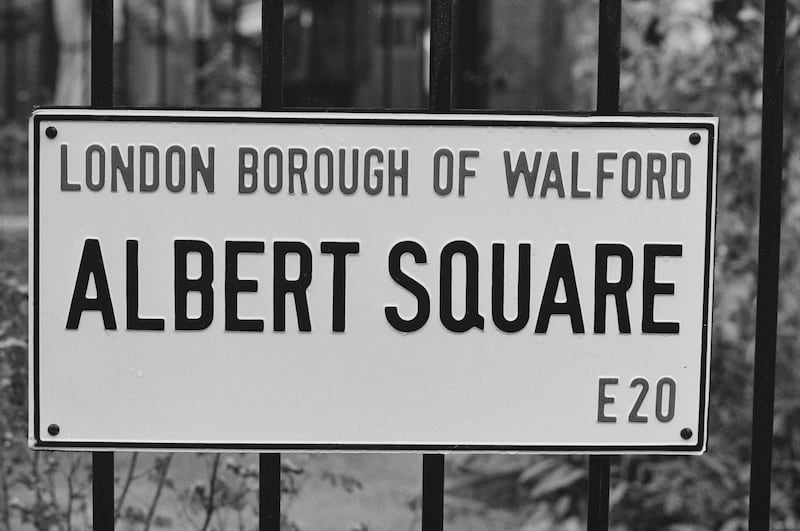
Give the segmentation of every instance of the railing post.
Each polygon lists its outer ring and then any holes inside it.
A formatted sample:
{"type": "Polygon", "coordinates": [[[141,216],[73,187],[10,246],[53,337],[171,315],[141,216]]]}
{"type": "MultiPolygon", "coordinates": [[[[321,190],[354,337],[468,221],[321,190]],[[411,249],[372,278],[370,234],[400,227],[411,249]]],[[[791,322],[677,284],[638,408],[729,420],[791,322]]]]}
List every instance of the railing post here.
{"type": "MultiPolygon", "coordinates": [[[[599,5],[597,97],[597,111],[603,113],[612,114],[619,112],[619,88],[621,25],[621,0],[601,0],[599,5]]],[[[589,455],[589,481],[587,511],[587,530],[592,531],[608,531],[610,472],[610,456],[597,456],[589,455]]]]}
{"type": "Polygon", "coordinates": [[[440,454],[423,454],[422,474],[423,478],[422,495],[422,531],[442,531],[443,527],[444,515],[443,501],[444,495],[444,456],[440,454]]]}
{"type": "MultiPolygon", "coordinates": [[[[453,0],[431,0],[430,59],[429,86],[429,112],[447,112],[451,110],[452,34],[453,0]]],[[[422,494],[422,531],[441,531],[443,527],[444,513],[443,509],[444,487],[444,456],[440,454],[424,454],[422,468],[423,483],[422,494]]]]}
{"type": "Polygon", "coordinates": [[[611,114],[619,112],[619,91],[621,35],[621,0],[600,0],[599,9],[597,96],[597,112],[611,114]]]}
{"type": "Polygon", "coordinates": [[[113,104],[113,0],[92,0],[91,25],[91,106],[98,108],[111,108],[113,104]]]}
{"type": "Polygon", "coordinates": [[[279,110],[283,108],[283,69],[284,61],[283,38],[284,4],[283,0],[262,0],[262,49],[261,53],[262,67],[261,96],[261,109],[266,110],[279,110]]]}
{"type": "Polygon", "coordinates": [[[609,527],[608,521],[609,515],[610,460],[610,456],[604,455],[589,455],[589,479],[587,513],[587,531],[607,531],[609,527]]]}
{"type": "MultiPolygon", "coordinates": [[[[91,106],[98,108],[110,108],[113,104],[113,0],[92,0],[91,13],[91,106]]],[[[92,459],[93,509],[93,528],[99,530],[112,530],[114,526],[114,452],[93,452],[92,459]]]]}
{"type": "Polygon", "coordinates": [[[92,452],[92,477],[93,491],[92,510],[93,522],[92,527],[96,530],[110,530],[114,529],[115,511],[114,472],[114,452],[92,452]]]}
{"type": "Polygon", "coordinates": [[[448,112],[451,108],[451,75],[452,69],[451,65],[452,53],[452,0],[432,0],[431,7],[430,48],[429,107],[430,112],[448,112]]]}
{"type": "Polygon", "coordinates": [[[91,106],[98,108],[111,108],[113,104],[113,0],[92,0],[91,9],[91,106]]]}
{"type": "MultiPolygon", "coordinates": [[[[262,35],[261,58],[262,69],[261,82],[261,109],[274,111],[283,109],[283,75],[284,57],[283,42],[284,4],[283,0],[262,0],[262,35]]],[[[280,531],[281,523],[281,453],[261,453],[259,457],[259,531],[280,531]]]]}
{"type": "Polygon", "coordinates": [[[259,457],[259,531],[280,531],[281,519],[281,453],[261,453],[259,457]]]}
{"type": "Polygon", "coordinates": [[[158,105],[167,105],[168,95],[168,50],[167,19],[168,15],[166,2],[168,0],[158,0],[157,5],[157,14],[158,18],[157,22],[156,53],[157,55],[156,60],[158,67],[158,83],[157,87],[158,101],[158,105]]]}
{"type": "Polygon", "coordinates": [[[762,113],[761,168],[759,226],[759,253],[758,268],[753,403],[752,446],[750,489],[749,530],[770,529],[770,508],[776,347],[779,276],[783,129],[783,114],[786,0],[773,0],[765,2],[762,113]]]}
{"type": "Polygon", "coordinates": [[[393,15],[392,11],[393,7],[393,0],[382,0],[382,11],[381,28],[383,49],[382,90],[382,99],[384,108],[391,108],[393,100],[393,15]]]}

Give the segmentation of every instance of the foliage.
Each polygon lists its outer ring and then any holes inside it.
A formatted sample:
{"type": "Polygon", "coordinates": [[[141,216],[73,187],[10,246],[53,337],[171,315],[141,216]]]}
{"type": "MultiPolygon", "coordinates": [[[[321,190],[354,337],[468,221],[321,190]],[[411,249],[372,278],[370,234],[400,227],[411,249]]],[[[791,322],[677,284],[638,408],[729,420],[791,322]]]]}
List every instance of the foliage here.
{"type": "Polygon", "coordinates": [[[0,121],[0,166],[4,182],[0,182],[0,192],[13,195],[19,198],[24,197],[27,187],[26,175],[27,169],[27,130],[25,124],[20,122],[9,122],[4,124],[0,121]]]}

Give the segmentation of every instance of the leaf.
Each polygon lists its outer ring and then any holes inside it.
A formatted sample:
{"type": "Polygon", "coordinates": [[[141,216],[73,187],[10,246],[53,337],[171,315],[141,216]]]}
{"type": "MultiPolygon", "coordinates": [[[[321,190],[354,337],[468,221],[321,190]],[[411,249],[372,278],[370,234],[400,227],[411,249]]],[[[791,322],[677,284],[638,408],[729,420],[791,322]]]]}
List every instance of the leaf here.
{"type": "Polygon", "coordinates": [[[563,466],[554,470],[534,486],[530,493],[531,498],[536,499],[543,497],[569,487],[582,480],[586,477],[586,471],[568,466],[563,466]]]}
{"type": "Polygon", "coordinates": [[[19,348],[27,348],[28,346],[27,342],[23,340],[13,337],[8,337],[0,340],[0,349],[8,349],[16,347],[19,348]]]}
{"type": "Polygon", "coordinates": [[[519,483],[524,484],[532,481],[536,481],[548,471],[559,464],[558,460],[550,458],[544,458],[524,470],[520,475],[518,479],[519,483]]]}

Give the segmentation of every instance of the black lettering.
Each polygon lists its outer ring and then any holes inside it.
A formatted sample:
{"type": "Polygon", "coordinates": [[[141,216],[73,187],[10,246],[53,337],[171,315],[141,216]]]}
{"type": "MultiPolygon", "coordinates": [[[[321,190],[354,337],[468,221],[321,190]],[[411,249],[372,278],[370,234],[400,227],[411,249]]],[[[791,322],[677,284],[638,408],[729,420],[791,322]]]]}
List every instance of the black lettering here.
{"type": "Polygon", "coordinates": [[[597,186],[596,198],[603,198],[603,188],[605,180],[613,178],[614,174],[611,172],[605,169],[604,165],[606,160],[616,160],[619,155],[615,152],[597,152],[597,176],[596,180],[597,186]]]}
{"type": "Polygon", "coordinates": [[[68,314],[66,328],[74,330],[78,329],[81,317],[84,311],[100,311],[105,330],[113,330],[117,329],[109,287],[99,241],[95,239],[86,239],[84,245],[68,314]],[[92,299],[86,296],[90,276],[94,276],[97,297],[92,299]]]}
{"type": "Polygon", "coordinates": [[[395,179],[399,178],[401,182],[401,196],[407,196],[408,192],[408,177],[409,153],[407,149],[401,149],[401,164],[398,168],[396,165],[396,150],[392,149],[389,150],[388,167],[388,185],[389,195],[391,196],[395,195],[395,179]]]}
{"type": "Polygon", "coordinates": [[[579,151],[571,151],[571,198],[590,198],[590,192],[586,190],[582,190],[578,188],[579,166],[579,151]]]}
{"type": "Polygon", "coordinates": [[[105,152],[101,145],[93,144],[87,148],[85,156],[86,158],[86,183],[88,188],[93,191],[100,191],[104,187],[105,181],[105,152]],[[97,154],[98,163],[97,182],[94,181],[94,163],[93,165],[94,154],[97,154]]]}
{"type": "Polygon", "coordinates": [[[113,144],[111,147],[111,192],[117,192],[118,186],[118,176],[121,175],[125,187],[129,192],[133,192],[134,182],[133,174],[134,170],[134,148],[131,144],[127,149],[127,165],[123,162],[119,146],[113,144]]]}
{"type": "Polygon", "coordinates": [[[166,185],[169,191],[176,192],[182,191],[185,186],[186,174],[186,157],[185,152],[181,146],[173,145],[168,148],[165,155],[165,165],[166,163],[165,179],[166,185]],[[178,179],[177,183],[173,181],[174,169],[174,159],[177,154],[178,161],[178,179]]]}
{"type": "Polygon", "coordinates": [[[459,196],[465,196],[465,181],[467,177],[474,177],[476,174],[474,168],[467,168],[467,158],[479,158],[479,151],[475,150],[459,150],[459,188],[458,192],[459,196]]]}
{"type": "Polygon", "coordinates": [[[619,332],[627,334],[631,333],[630,318],[627,297],[627,291],[631,288],[633,273],[633,254],[630,248],[622,244],[604,243],[597,243],[595,249],[595,275],[594,298],[594,333],[606,333],[606,316],[607,298],[610,294],[615,300],[619,332]],[[619,258],[621,262],[621,273],[619,281],[611,282],[607,279],[608,271],[608,259],[613,256],[619,258]]]}
{"type": "Polygon", "coordinates": [[[139,190],[142,192],[152,192],[157,190],[159,185],[159,177],[160,157],[158,147],[151,145],[141,145],[139,151],[140,165],[139,163],[140,181],[139,190]],[[151,161],[151,168],[152,182],[147,184],[147,161],[148,157],[151,161]]]}
{"type": "Polygon", "coordinates": [[[691,185],[691,161],[690,157],[687,153],[679,152],[672,153],[671,192],[672,199],[683,199],[689,196],[691,185]],[[683,188],[679,189],[679,181],[678,169],[680,165],[684,168],[683,179],[683,188]]]}
{"type": "Polygon", "coordinates": [[[254,148],[248,147],[240,147],[238,153],[238,190],[240,194],[256,192],[258,181],[257,169],[258,167],[258,153],[254,148]],[[249,182],[245,177],[249,175],[249,182]],[[247,163],[249,158],[250,164],[247,163]]]}
{"type": "Polygon", "coordinates": [[[381,192],[383,185],[383,170],[377,167],[373,172],[371,162],[373,159],[380,163],[383,163],[383,154],[379,149],[371,148],[366,151],[364,159],[364,188],[369,195],[376,195],[381,192]],[[376,181],[375,185],[371,185],[370,172],[372,172],[376,181]]]}
{"type": "Polygon", "coordinates": [[[504,157],[508,193],[510,197],[514,196],[521,175],[523,174],[527,191],[529,197],[533,197],[535,190],[535,186],[542,156],[542,151],[536,151],[534,155],[533,166],[529,169],[526,152],[522,151],[519,153],[515,167],[512,171],[511,166],[511,154],[508,150],[504,150],[504,157]]]}
{"type": "Polygon", "coordinates": [[[454,157],[452,151],[446,148],[441,148],[435,152],[433,162],[434,166],[433,171],[434,191],[439,195],[447,195],[451,193],[453,185],[453,173],[454,157]],[[441,161],[443,158],[445,162],[445,185],[441,186],[441,161]]]}
{"type": "Polygon", "coordinates": [[[668,422],[673,419],[675,411],[675,401],[676,383],[674,379],[670,377],[663,377],[657,382],[656,391],[656,417],[661,422],[668,422]],[[669,387],[669,396],[667,404],[667,412],[663,413],[664,391],[664,387],[669,387]]]}
{"type": "Polygon", "coordinates": [[[584,333],[584,325],[575,276],[574,268],[569,245],[561,242],[555,246],[535,328],[535,333],[547,333],[551,316],[556,314],[563,315],[569,315],[573,333],[584,333]],[[560,282],[563,282],[566,295],[566,302],[555,302],[558,287],[560,282]]]}
{"type": "Polygon", "coordinates": [[[127,330],[150,330],[163,331],[165,327],[164,318],[153,318],[139,317],[138,313],[139,309],[139,283],[138,252],[139,244],[138,240],[130,239],[126,241],[126,326],[127,330]]]}
{"type": "Polygon", "coordinates": [[[198,240],[174,240],[174,289],[175,311],[175,330],[202,330],[208,328],[212,323],[214,311],[214,296],[213,285],[214,273],[213,250],[208,243],[198,240]],[[200,316],[195,318],[190,318],[187,313],[187,296],[189,292],[199,292],[201,297],[200,316]],[[199,278],[188,278],[188,253],[196,253],[200,255],[201,265],[199,278]]]}
{"type": "Polygon", "coordinates": [[[60,144],[60,160],[61,164],[60,173],[60,189],[63,191],[79,191],[81,188],[79,183],[73,183],[68,181],[68,144],[60,144]]]}
{"type": "Polygon", "coordinates": [[[613,404],[615,401],[615,397],[606,395],[606,387],[610,385],[617,385],[619,380],[616,378],[599,378],[598,395],[598,399],[597,422],[602,423],[615,423],[617,419],[612,415],[606,415],[605,408],[607,404],[613,404]]]}
{"type": "Polygon", "coordinates": [[[636,151],[625,152],[622,159],[621,178],[622,194],[628,198],[633,198],[639,195],[641,188],[642,166],[642,158],[636,151]],[[633,186],[630,185],[630,164],[632,160],[634,165],[633,176],[633,186]]]}
{"type": "MultiPolygon", "coordinates": [[[[275,194],[281,191],[283,182],[283,156],[282,151],[278,148],[273,146],[266,149],[263,156],[264,160],[264,183],[265,189],[268,193],[275,194]],[[275,183],[273,186],[270,171],[270,158],[274,158],[276,172],[275,183]]],[[[291,187],[291,175],[290,177],[290,189],[291,187]]]]}
{"type": "Polygon", "coordinates": [[[273,293],[274,331],[285,331],[285,313],[286,295],[292,292],[295,303],[299,331],[311,332],[311,325],[307,295],[307,291],[312,279],[312,258],[310,249],[305,243],[294,241],[275,241],[274,246],[274,262],[273,293]],[[300,270],[298,278],[294,280],[286,279],[286,258],[287,254],[298,254],[300,261],[300,270]]]}
{"type": "Polygon", "coordinates": [[[540,195],[543,199],[549,190],[549,189],[554,188],[560,198],[565,197],[562,172],[561,171],[559,159],[557,151],[551,151],[549,154],[547,163],[544,174],[540,195]]]}
{"type": "Polygon", "coordinates": [[[307,194],[307,187],[305,178],[305,174],[307,167],[307,154],[305,150],[301,148],[289,148],[288,152],[289,174],[288,178],[289,188],[289,194],[294,194],[294,187],[295,175],[299,178],[301,192],[303,195],[307,194]],[[300,160],[299,165],[297,162],[298,158],[300,160]]]}
{"type": "MultiPolygon", "coordinates": [[[[197,176],[200,175],[202,179],[207,192],[214,193],[215,187],[215,149],[212,145],[208,147],[208,163],[204,163],[198,147],[194,146],[191,149],[191,164],[192,176],[191,189],[192,193],[196,193],[198,189],[197,185],[198,181],[197,176]]],[[[257,161],[255,153],[252,160],[257,161]]]]}
{"type": "Polygon", "coordinates": [[[358,185],[359,150],[356,148],[352,148],[352,181],[350,185],[347,185],[345,181],[346,151],[344,148],[339,148],[339,187],[342,193],[346,195],[351,195],[356,192],[358,185]]]}
{"type": "Polygon", "coordinates": [[[464,332],[472,328],[484,329],[484,319],[479,313],[478,275],[479,267],[478,253],[474,246],[468,242],[459,240],[448,243],[441,251],[440,260],[440,319],[445,328],[454,332],[464,332]],[[466,262],[465,305],[465,315],[460,319],[456,319],[452,313],[452,264],[455,254],[460,254],[464,256],[466,262]]]}
{"type": "Polygon", "coordinates": [[[337,332],[341,332],[345,331],[346,313],[346,256],[349,254],[358,254],[360,249],[360,242],[321,242],[320,248],[322,253],[328,254],[332,254],[334,259],[333,270],[332,331],[337,332]]]}
{"type": "Polygon", "coordinates": [[[412,319],[405,319],[400,317],[397,307],[393,306],[384,307],[386,319],[392,327],[401,332],[415,332],[424,326],[430,316],[430,299],[427,291],[423,285],[403,272],[401,268],[401,259],[404,254],[411,254],[416,264],[427,263],[426,251],[419,243],[411,241],[401,241],[394,245],[390,251],[388,259],[388,265],[391,278],[415,297],[417,301],[417,313],[412,319]]]}
{"type": "Polygon", "coordinates": [[[239,279],[238,274],[238,259],[240,253],[263,253],[265,249],[264,242],[256,241],[225,241],[225,331],[263,332],[265,322],[261,319],[239,319],[238,314],[238,294],[242,292],[255,293],[258,288],[258,281],[254,279],[239,279]]]}
{"type": "Polygon", "coordinates": [[[333,154],[331,150],[325,147],[317,149],[314,156],[314,183],[316,191],[321,194],[327,194],[332,191],[334,183],[334,165],[333,154]],[[324,155],[326,162],[325,168],[327,175],[327,182],[324,186],[322,183],[322,171],[323,165],[321,160],[324,155]]]}
{"type": "Polygon", "coordinates": [[[664,180],[667,170],[667,163],[665,155],[657,152],[647,153],[647,198],[653,198],[653,188],[654,182],[658,187],[659,198],[665,198],[665,189],[664,180]],[[658,163],[658,169],[656,169],[656,163],[658,163]]]}
{"type": "Polygon", "coordinates": [[[643,298],[642,332],[658,334],[678,334],[680,326],[678,322],[654,322],[654,303],[656,295],[674,295],[675,287],[674,283],[660,283],[655,281],[655,272],[656,258],[661,256],[666,257],[682,257],[682,244],[644,244],[644,265],[642,294],[643,298]]]}
{"type": "Polygon", "coordinates": [[[644,378],[639,377],[634,379],[630,384],[630,388],[641,387],[641,390],[628,416],[628,421],[632,423],[648,423],[648,417],[644,415],[639,414],[640,409],[649,390],[649,382],[644,378]]]}
{"type": "Polygon", "coordinates": [[[527,243],[519,243],[519,262],[517,300],[517,316],[512,320],[507,320],[504,315],[504,253],[505,245],[501,243],[493,243],[492,288],[492,316],[494,324],[502,331],[510,333],[522,330],[528,323],[530,312],[530,285],[531,263],[531,245],[527,243]]]}

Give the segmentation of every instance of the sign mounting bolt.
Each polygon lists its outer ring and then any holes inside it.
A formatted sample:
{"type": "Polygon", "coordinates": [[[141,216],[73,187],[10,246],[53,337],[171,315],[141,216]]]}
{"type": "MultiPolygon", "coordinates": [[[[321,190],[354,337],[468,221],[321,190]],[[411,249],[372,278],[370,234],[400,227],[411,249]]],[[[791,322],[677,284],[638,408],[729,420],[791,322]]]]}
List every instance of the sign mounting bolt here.
{"type": "Polygon", "coordinates": [[[45,134],[48,138],[52,139],[56,137],[57,135],[57,130],[54,126],[50,126],[45,129],[45,134]]]}
{"type": "Polygon", "coordinates": [[[60,429],[59,425],[55,424],[50,424],[47,429],[48,434],[52,436],[56,436],[60,433],[60,429]]]}
{"type": "Polygon", "coordinates": [[[680,431],[680,435],[684,440],[688,440],[692,437],[693,433],[691,429],[689,428],[684,428],[680,431]]]}
{"type": "Polygon", "coordinates": [[[701,138],[700,134],[695,132],[696,133],[691,133],[689,137],[689,140],[692,145],[696,145],[700,143],[701,139],[701,138]]]}

